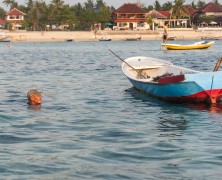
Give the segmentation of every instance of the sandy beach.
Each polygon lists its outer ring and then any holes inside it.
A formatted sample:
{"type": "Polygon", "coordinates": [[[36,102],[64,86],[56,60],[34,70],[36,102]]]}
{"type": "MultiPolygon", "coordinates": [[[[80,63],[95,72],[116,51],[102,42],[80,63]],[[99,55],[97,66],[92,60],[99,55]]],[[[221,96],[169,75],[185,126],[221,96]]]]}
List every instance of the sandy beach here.
{"type": "MultiPolygon", "coordinates": [[[[130,30],[118,31],[111,30],[107,31],[105,30],[91,31],[34,31],[36,32],[30,31],[0,31],[2,32],[6,35],[12,36],[14,42],[18,41],[37,42],[55,42],[64,41],[67,39],[71,39],[74,41],[96,41],[103,36],[110,37],[113,41],[126,40],[127,37],[141,37],[141,40],[161,40],[163,29],[159,29],[154,31],[150,30],[146,30],[134,31],[130,30]]],[[[201,39],[201,36],[216,37],[217,37],[222,40],[222,28],[204,28],[196,30],[190,29],[169,29],[169,36],[175,38],[173,39],[177,40],[201,39]]]]}

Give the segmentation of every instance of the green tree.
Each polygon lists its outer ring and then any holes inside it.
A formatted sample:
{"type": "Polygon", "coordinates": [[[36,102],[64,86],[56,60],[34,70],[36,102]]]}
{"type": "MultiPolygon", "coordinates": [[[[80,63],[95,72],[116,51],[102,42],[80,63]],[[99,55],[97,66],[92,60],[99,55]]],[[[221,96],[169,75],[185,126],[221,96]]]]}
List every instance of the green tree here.
{"type": "Polygon", "coordinates": [[[88,29],[94,26],[94,24],[96,21],[96,15],[94,10],[95,10],[93,1],[92,0],[88,0],[85,4],[83,17],[85,21],[86,22],[81,22],[86,25],[84,26],[88,29]]]}
{"type": "Polygon", "coordinates": [[[162,10],[166,11],[171,9],[173,6],[172,2],[169,1],[165,3],[162,5],[162,10]]]}
{"type": "Polygon", "coordinates": [[[197,6],[194,1],[192,1],[191,6],[192,8],[197,9],[197,6]]]}
{"type": "Polygon", "coordinates": [[[205,6],[206,5],[205,1],[201,0],[198,0],[197,4],[197,8],[201,8],[205,6]]]}
{"type": "Polygon", "coordinates": [[[154,5],[154,9],[158,11],[162,9],[162,8],[158,0],[155,0],[154,5]]]}
{"type": "Polygon", "coordinates": [[[4,18],[4,17],[6,13],[6,11],[2,8],[0,6],[0,18],[4,18]]]}
{"type": "MultiPolygon", "coordinates": [[[[59,18],[59,22],[61,23],[62,27],[63,28],[64,28],[65,26],[66,30],[71,29],[73,29],[74,25],[76,21],[76,19],[75,15],[71,10],[70,6],[68,5],[64,5],[62,9],[61,8],[61,12],[59,18]]],[[[63,30],[65,29],[63,29],[61,29],[63,30]]]]}
{"type": "Polygon", "coordinates": [[[91,11],[91,13],[94,9],[94,4],[92,0],[89,0],[83,4],[85,4],[85,10],[87,11],[91,11]]]}
{"type": "Polygon", "coordinates": [[[212,2],[218,5],[220,5],[219,1],[217,0],[213,0],[212,2]]]}
{"type": "Polygon", "coordinates": [[[144,10],[148,11],[152,11],[154,9],[153,5],[149,5],[146,9],[145,7],[144,10]]]}
{"type": "Polygon", "coordinates": [[[172,14],[172,18],[176,19],[183,18],[188,16],[186,12],[184,11],[183,6],[185,2],[185,0],[174,0],[174,4],[172,14]]]}
{"type": "Polygon", "coordinates": [[[34,2],[34,3],[30,5],[29,10],[26,17],[26,21],[28,22],[30,29],[35,31],[38,30],[43,30],[46,23],[46,19],[45,15],[46,17],[47,8],[46,4],[40,0],[38,2],[38,0],[34,2]]]}
{"type": "Polygon", "coordinates": [[[64,7],[64,1],[60,0],[52,0],[51,3],[51,4],[53,8],[52,7],[52,12],[53,20],[57,26],[58,28],[62,23],[64,14],[63,16],[62,12],[64,7]]]}
{"type": "Polygon", "coordinates": [[[203,15],[202,16],[201,15],[199,19],[202,24],[204,22],[208,24],[213,21],[214,21],[214,17],[213,16],[209,16],[203,15]]]}
{"type": "Polygon", "coordinates": [[[153,21],[152,17],[149,16],[148,18],[147,16],[146,23],[149,24],[150,28],[152,28],[153,22],[153,21]]]}
{"type": "Polygon", "coordinates": [[[14,0],[3,0],[3,3],[8,7],[9,5],[10,9],[16,8],[14,7],[18,7],[18,3],[14,0]]]}
{"type": "Polygon", "coordinates": [[[96,21],[102,24],[102,27],[105,27],[105,24],[110,21],[110,8],[106,6],[106,4],[102,1],[104,0],[97,0],[95,7],[96,7],[96,21]]]}

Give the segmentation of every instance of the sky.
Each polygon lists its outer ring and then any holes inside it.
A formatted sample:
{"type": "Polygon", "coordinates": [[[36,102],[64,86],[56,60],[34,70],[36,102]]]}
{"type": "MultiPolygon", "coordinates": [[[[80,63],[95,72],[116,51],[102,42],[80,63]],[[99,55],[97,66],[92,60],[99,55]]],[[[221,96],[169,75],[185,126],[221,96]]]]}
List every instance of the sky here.
{"type": "MultiPolygon", "coordinates": [[[[106,3],[106,5],[111,6],[115,6],[113,7],[117,8],[124,4],[125,3],[135,3],[138,1],[136,0],[104,0],[102,1],[106,3]]],[[[79,3],[84,4],[82,3],[87,2],[87,0],[63,0],[65,4],[75,5],[75,4],[79,3]]],[[[140,0],[140,3],[146,5],[144,6],[153,5],[155,1],[155,0],[140,0]]],[[[17,4],[23,4],[23,5],[28,1],[26,0],[17,0],[15,1],[19,3],[17,4]]],[[[175,1],[173,0],[159,0],[159,1],[161,5],[166,2],[170,1],[171,2],[175,1]]],[[[186,0],[185,2],[186,4],[190,3],[194,1],[195,3],[199,0],[186,0]]],[[[0,7],[6,8],[4,4],[3,5],[3,0],[0,0],[0,7]]],[[[51,2],[51,0],[44,0],[47,4],[51,2]]],[[[211,0],[205,0],[206,3],[211,2],[211,0]]],[[[96,2],[96,0],[92,0],[95,2],[96,2]]],[[[219,2],[222,1],[222,0],[219,0],[219,2]]]]}

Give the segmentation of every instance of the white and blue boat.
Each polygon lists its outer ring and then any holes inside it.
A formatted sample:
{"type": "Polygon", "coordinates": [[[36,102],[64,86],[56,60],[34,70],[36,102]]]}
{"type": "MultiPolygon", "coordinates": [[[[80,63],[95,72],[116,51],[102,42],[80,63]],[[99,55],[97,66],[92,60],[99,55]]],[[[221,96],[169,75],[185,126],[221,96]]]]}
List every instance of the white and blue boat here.
{"type": "Polygon", "coordinates": [[[214,71],[210,72],[203,72],[189,69],[174,65],[170,62],[163,60],[154,58],[138,56],[136,57],[131,57],[123,60],[122,66],[122,70],[124,74],[129,80],[135,88],[143,91],[151,95],[163,100],[175,102],[207,103],[216,103],[222,100],[222,71],[218,71],[219,66],[222,61],[222,58],[219,59],[214,71]]]}

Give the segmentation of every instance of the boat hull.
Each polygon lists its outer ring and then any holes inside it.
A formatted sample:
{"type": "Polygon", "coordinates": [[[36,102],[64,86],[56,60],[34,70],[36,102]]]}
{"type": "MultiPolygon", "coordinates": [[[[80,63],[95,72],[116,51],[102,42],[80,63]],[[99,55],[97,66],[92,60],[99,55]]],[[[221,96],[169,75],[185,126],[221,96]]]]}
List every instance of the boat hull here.
{"type": "Polygon", "coordinates": [[[0,42],[11,42],[12,38],[11,36],[6,36],[8,37],[2,37],[0,38],[0,42]]]}
{"type": "Polygon", "coordinates": [[[99,39],[99,41],[111,41],[111,39],[99,39]]]}
{"type": "Polygon", "coordinates": [[[135,88],[145,92],[153,96],[166,101],[177,102],[188,102],[195,103],[206,102],[210,103],[214,98],[215,102],[221,101],[222,95],[222,83],[220,79],[221,76],[222,78],[222,72],[216,72],[218,73],[213,75],[211,72],[209,73],[205,73],[195,74],[185,75],[185,79],[183,82],[177,83],[167,84],[151,83],[141,82],[137,80],[129,78],[128,76],[128,78],[135,88]]]}
{"type": "Polygon", "coordinates": [[[184,45],[170,44],[166,44],[162,45],[164,46],[169,50],[186,50],[201,49],[206,49],[210,47],[213,43],[214,42],[208,42],[210,43],[200,44],[184,45]]]}

